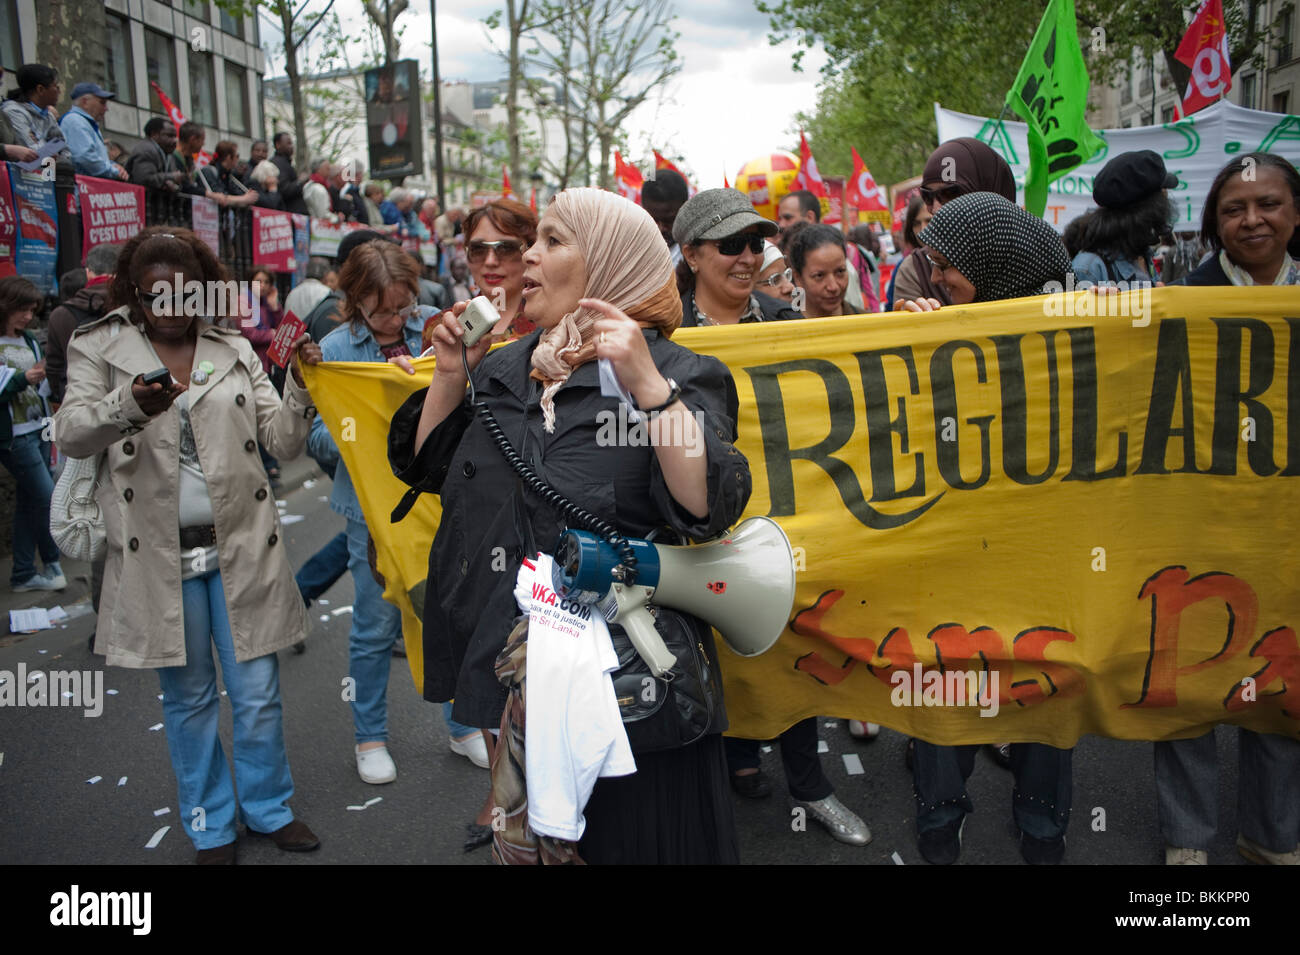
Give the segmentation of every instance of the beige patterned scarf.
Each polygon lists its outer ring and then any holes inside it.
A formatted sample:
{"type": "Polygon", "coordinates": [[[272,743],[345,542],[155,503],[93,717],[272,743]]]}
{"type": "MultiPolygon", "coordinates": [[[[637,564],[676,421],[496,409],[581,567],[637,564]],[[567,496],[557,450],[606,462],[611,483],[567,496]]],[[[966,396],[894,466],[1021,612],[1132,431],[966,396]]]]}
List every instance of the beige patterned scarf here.
{"type": "MultiPolygon", "coordinates": [[[[588,270],[584,297],[600,299],[614,304],[643,327],[657,327],[666,338],[680,325],[682,315],[670,255],[653,219],[642,208],[615,193],[585,188],[566,190],[555,197],[544,215],[556,217],[574,236],[588,270]]],[[[575,368],[596,357],[594,324],[602,315],[586,308],[578,308],[542,335],[532,355],[532,377],[545,384],[541,400],[545,431],[553,434],[555,425],[554,396],[575,368]]]]}

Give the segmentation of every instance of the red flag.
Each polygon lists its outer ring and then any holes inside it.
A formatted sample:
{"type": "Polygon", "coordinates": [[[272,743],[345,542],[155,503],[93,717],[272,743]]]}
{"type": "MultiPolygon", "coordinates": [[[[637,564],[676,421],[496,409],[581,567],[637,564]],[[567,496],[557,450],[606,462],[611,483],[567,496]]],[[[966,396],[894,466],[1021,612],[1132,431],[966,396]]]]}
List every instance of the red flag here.
{"type": "Polygon", "coordinates": [[[1212,103],[1231,89],[1231,71],[1228,41],[1221,0],[1204,0],[1175,53],[1175,58],[1189,67],[1191,75],[1182,103],[1182,115],[1188,115],[1212,103]]]}
{"type": "Polygon", "coordinates": [[[724,169],[724,177],[723,175],[724,183],[724,188],[731,188],[731,185],[729,181],[725,172],[725,167],[724,169]]]}
{"type": "Polygon", "coordinates": [[[513,191],[509,176],[509,171],[507,166],[503,163],[502,198],[513,198],[513,191]]]}
{"type": "Polygon", "coordinates": [[[688,190],[688,196],[694,196],[698,190],[692,185],[688,177],[669,160],[664,157],[656,150],[652,150],[655,158],[655,169],[667,169],[678,173],[686,182],[688,190]]]}
{"type": "MultiPolygon", "coordinates": [[[[168,117],[179,133],[180,128],[187,120],[180,110],[154,81],[150,81],[150,85],[159,98],[168,117]]],[[[206,166],[212,161],[212,154],[206,151],[200,151],[195,158],[195,166],[206,166]]]]}
{"type": "Polygon", "coordinates": [[[641,188],[643,184],[643,176],[637,168],[624,160],[619,151],[615,150],[614,156],[616,189],[619,194],[638,204],[640,203],[641,188]]]}
{"type": "Polygon", "coordinates": [[[846,188],[845,197],[846,204],[855,208],[861,213],[868,213],[863,218],[882,222],[887,229],[891,226],[891,219],[887,201],[884,191],[876,182],[855,148],[851,147],[853,162],[853,173],[846,188]]]}
{"type": "Polygon", "coordinates": [[[801,163],[799,172],[794,182],[794,192],[801,189],[806,190],[819,197],[827,197],[828,193],[825,185],[802,130],[800,137],[800,155],[801,163]]]}
{"type": "Polygon", "coordinates": [[[536,214],[537,212],[537,200],[536,189],[534,186],[530,192],[530,198],[529,205],[532,212],[536,214]]]}

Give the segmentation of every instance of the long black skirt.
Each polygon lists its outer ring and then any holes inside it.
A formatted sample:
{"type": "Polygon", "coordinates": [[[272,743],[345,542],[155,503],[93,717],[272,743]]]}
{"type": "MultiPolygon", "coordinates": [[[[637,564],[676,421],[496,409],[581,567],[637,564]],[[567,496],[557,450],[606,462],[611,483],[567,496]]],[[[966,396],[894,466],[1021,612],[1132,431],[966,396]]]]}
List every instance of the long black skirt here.
{"type": "Polygon", "coordinates": [[[632,776],[599,779],[584,811],[586,826],[578,852],[588,864],[735,864],[739,863],[732,801],[721,734],[715,734],[685,748],[635,755],[638,771],[632,776]]]}

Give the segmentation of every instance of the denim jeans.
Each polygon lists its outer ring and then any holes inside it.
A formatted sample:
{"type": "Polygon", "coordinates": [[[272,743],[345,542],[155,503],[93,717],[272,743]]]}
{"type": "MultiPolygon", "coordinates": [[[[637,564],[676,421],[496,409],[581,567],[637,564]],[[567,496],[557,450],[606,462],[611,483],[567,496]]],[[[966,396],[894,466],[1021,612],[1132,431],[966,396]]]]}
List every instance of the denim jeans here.
{"type": "Polygon", "coordinates": [[[348,520],[347,533],[349,564],[354,583],[352,626],[349,639],[350,675],[353,680],[354,698],[351,702],[356,742],[387,741],[386,694],[393,645],[401,634],[401,617],[399,609],[385,600],[370,568],[367,554],[368,526],[362,521],[348,520]]]}
{"type": "Polygon", "coordinates": [[[295,580],[306,604],[327,592],[348,569],[349,565],[348,537],[346,532],[340,532],[307,561],[297,573],[295,580]]]}
{"type": "MultiPolygon", "coordinates": [[[[11,586],[23,583],[37,575],[35,560],[37,550],[45,566],[60,560],[60,553],[50,533],[50,504],[54,483],[49,466],[50,444],[41,440],[41,432],[37,430],[13,438],[9,450],[0,450],[0,462],[12,475],[16,484],[16,498],[12,537],[13,563],[11,573],[11,586]]],[[[0,408],[0,413],[8,413],[6,409],[0,408]]]]}
{"type": "MultiPolygon", "coordinates": [[[[1295,850],[1300,841],[1300,742],[1285,737],[1239,730],[1238,808],[1237,821],[1240,834],[1274,852],[1285,853],[1295,850]]],[[[1208,850],[1217,832],[1219,773],[1214,731],[1197,738],[1154,743],[1154,756],[1158,812],[1162,836],[1168,846],[1208,850]]]]}
{"type": "MultiPolygon", "coordinates": [[[[811,717],[794,724],[779,736],[780,753],[790,796],[797,800],[814,802],[825,798],[833,793],[832,785],[822,770],[818,753],[817,718],[811,717]]],[[[742,738],[724,737],[724,745],[729,771],[734,774],[739,769],[760,767],[760,741],[742,738]]]]}
{"type": "Polygon", "coordinates": [[[235,841],[237,818],[257,832],[273,832],[294,820],[288,802],[294,791],[284,741],[277,656],[273,653],[241,663],[236,660],[219,570],[182,582],[186,666],[158,668],[167,741],[178,785],[179,821],[197,849],[214,848],[235,841]],[[233,714],[234,786],[219,735],[219,694],[212,650],[214,643],[233,714]]]}
{"type": "MultiPolygon", "coordinates": [[[[1048,840],[1063,836],[1068,825],[1072,792],[1072,749],[1059,749],[1042,744],[1011,744],[1011,770],[1015,779],[1013,794],[1013,817],[1020,830],[1034,838],[1048,840]]],[[[914,756],[914,792],[917,808],[917,832],[921,833],[944,826],[975,810],[964,783],[973,770],[979,745],[949,747],[934,745],[917,738],[914,756]]]]}

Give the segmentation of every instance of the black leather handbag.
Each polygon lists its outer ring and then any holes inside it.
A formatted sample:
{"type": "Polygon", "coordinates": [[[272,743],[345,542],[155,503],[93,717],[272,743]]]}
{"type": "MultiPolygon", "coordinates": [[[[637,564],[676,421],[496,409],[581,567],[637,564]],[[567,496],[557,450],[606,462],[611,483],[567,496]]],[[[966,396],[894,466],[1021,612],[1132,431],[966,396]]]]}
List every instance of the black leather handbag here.
{"type": "Polygon", "coordinates": [[[643,753],[675,749],[692,744],[708,734],[722,732],[727,726],[719,669],[711,629],[697,618],[668,608],[652,607],[656,628],[669,651],[677,657],[677,663],[664,678],[654,677],[622,627],[610,624],[610,634],[620,665],[612,678],[616,698],[632,752],[643,753]]]}

